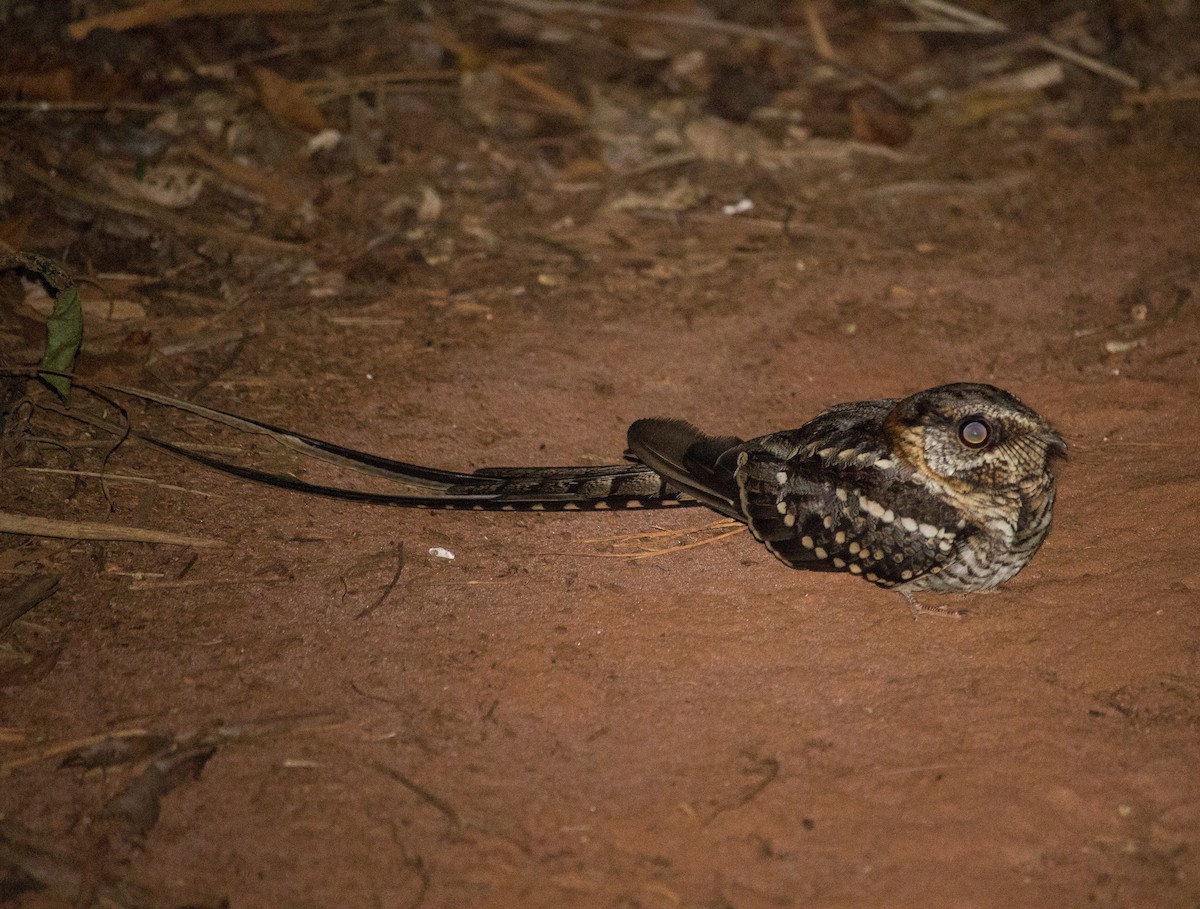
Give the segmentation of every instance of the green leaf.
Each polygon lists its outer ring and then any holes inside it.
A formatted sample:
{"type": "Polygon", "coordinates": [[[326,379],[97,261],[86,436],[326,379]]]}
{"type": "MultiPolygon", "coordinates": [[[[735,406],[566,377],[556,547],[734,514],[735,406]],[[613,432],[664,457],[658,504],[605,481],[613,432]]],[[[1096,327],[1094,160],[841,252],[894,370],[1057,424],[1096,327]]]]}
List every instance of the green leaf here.
{"type": "Polygon", "coordinates": [[[54,375],[50,373],[72,373],[76,356],[82,343],[83,331],[83,318],[80,295],[69,273],[52,259],[32,253],[16,251],[0,241],[0,270],[21,269],[37,275],[48,288],[56,292],[54,308],[47,322],[48,343],[38,369],[48,370],[40,375],[65,401],[70,389],[70,378],[65,375],[54,375]]]}
{"type": "MultiPolygon", "coordinates": [[[[72,373],[75,359],[83,340],[83,318],[80,295],[77,287],[71,285],[57,294],[52,312],[47,321],[48,343],[38,368],[58,373],[72,373]]],[[[42,373],[41,378],[49,384],[65,400],[70,390],[70,380],[67,376],[42,373]]]]}

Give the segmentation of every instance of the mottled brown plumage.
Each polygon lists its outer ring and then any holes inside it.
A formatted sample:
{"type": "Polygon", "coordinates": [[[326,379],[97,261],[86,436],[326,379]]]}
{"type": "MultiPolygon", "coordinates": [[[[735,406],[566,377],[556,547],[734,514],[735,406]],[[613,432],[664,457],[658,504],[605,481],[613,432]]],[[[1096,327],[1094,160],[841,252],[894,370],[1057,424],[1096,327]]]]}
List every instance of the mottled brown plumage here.
{"type": "Polygon", "coordinates": [[[988,589],[1009,579],[1028,563],[1049,532],[1054,495],[1051,461],[1066,449],[1062,438],[1045,420],[1006,391],[988,385],[959,383],[930,389],[905,398],[847,403],[830,408],[801,427],[752,440],[714,439],[679,421],[643,420],[630,427],[629,442],[634,456],[693,497],[720,512],[746,522],[753,535],[786,564],[799,569],[848,572],[900,591],[970,592],[988,589]]]}

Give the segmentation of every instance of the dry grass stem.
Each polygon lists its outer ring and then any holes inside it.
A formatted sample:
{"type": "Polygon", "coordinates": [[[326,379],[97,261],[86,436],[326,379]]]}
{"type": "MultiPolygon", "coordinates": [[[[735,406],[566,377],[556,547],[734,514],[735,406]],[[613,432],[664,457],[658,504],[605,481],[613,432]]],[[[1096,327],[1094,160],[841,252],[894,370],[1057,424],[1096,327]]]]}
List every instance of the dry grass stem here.
{"type": "Polygon", "coordinates": [[[627,552],[590,553],[584,555],[588,557],[609,558],[643,559],[675,553],[718,542],[729,537],[742,533],[745,529],[742,523],[728,518],[711,524],[676,530],[660,530],[652,532],[622,535],[581,541],[591,543],[610,543],[613,547],[628,546],[644,546],[646,541],[685,537],[692,534],[711,534],[703,538],[686,543],[680,543],[658,548],[644,548],[640,551],[627,552]],[[725,532],[713,534],[717,530],[725,532]]]}
{"type": "Polygon", "coordinates": [[[742,523],[731,519],[724,519],[709,524],[677,529],[661,529],[649,532],[626,534],[580,540],[581,543],[630,543],[639,540],[655,539],[665,537],[674,537],[726,528],[742,527],[742,523]]]}

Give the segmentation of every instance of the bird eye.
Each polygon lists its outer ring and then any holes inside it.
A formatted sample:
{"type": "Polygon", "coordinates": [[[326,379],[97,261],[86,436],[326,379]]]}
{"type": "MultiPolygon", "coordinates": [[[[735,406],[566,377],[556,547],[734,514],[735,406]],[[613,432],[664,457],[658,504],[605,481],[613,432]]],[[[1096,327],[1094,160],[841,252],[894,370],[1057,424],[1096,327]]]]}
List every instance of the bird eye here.
{"type": "Polygon", "coordinates": [[[964,421],[959,428],[959,438],[966,447],[978,449],[986,445],[991,437],[991,429],[988,423],[981,418],[975,417],[964,421]]]}

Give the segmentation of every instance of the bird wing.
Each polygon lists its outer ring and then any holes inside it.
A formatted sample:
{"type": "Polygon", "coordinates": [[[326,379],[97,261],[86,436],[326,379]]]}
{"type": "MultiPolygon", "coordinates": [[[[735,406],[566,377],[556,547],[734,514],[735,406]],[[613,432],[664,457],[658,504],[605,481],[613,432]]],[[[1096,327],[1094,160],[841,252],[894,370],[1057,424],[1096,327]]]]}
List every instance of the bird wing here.
{"type": "Polygon", "coordinates": [[[747,524],[757,539],[789,566],[811,570],[849,570],[884,585],[908,582],[933,569],[973,528],[958,524],[959,515],[950,504],[930,494],[910,465],[897,461],[878,428],[892,401],[862,402],[831,409],[800,429],[762,437],[744,445],[735,476],[747,524]]]}
{"type": "Polygon", "coordinates": [[[738,501],[738,490],[734,475],[737,453],[743,441],[733,436],[709,436],[684,420],[664,419],[642,419],[633,423],[628,430],[629,455],[648,467],[668,481],[669,486],[677,488],[718,512],[739,520],[745,520],[738,501]]]}

